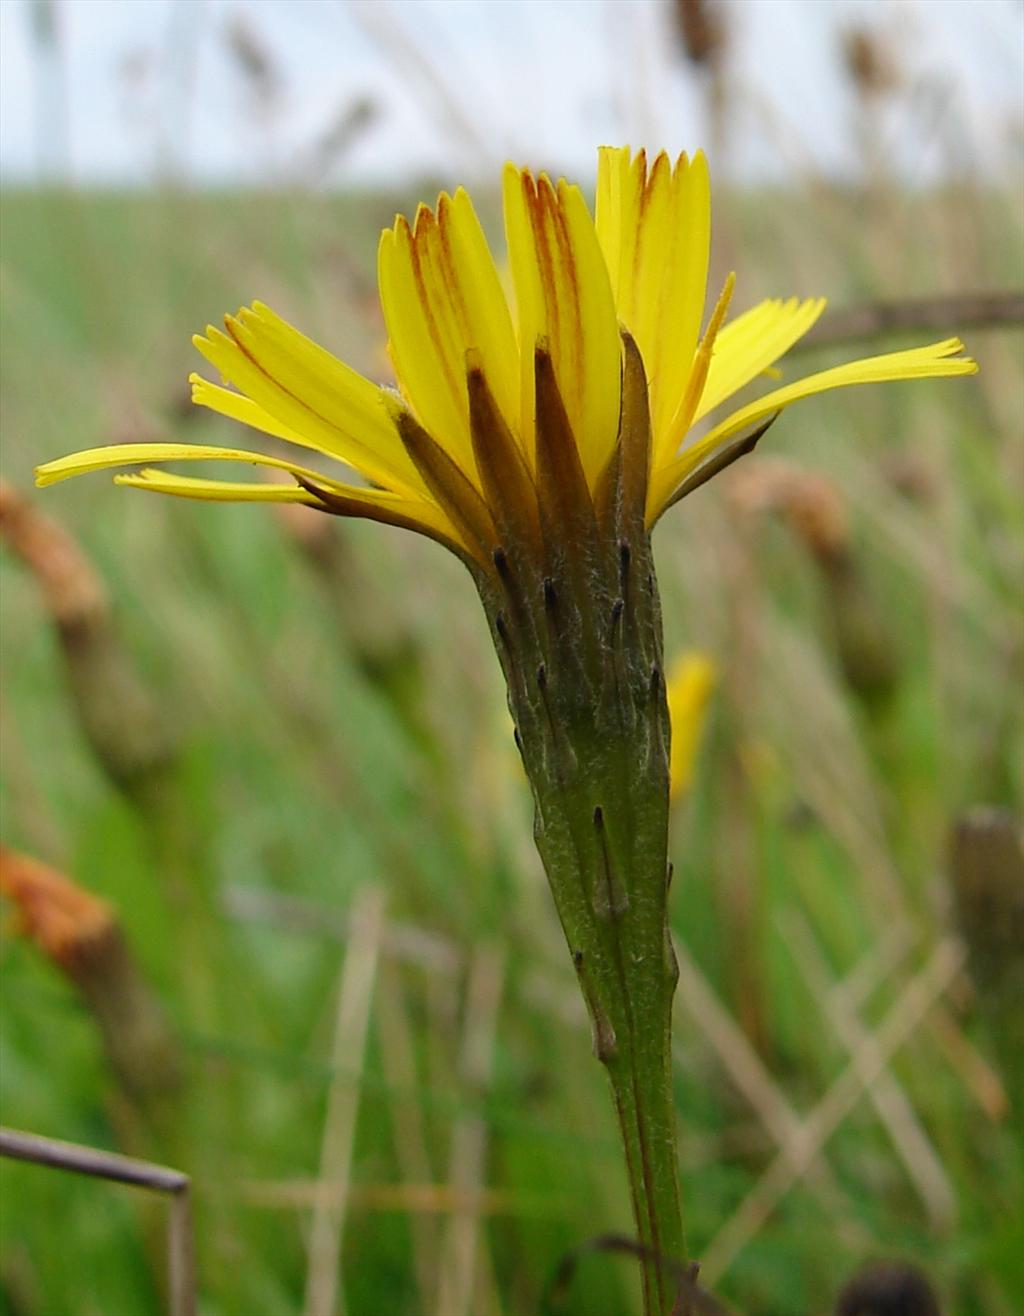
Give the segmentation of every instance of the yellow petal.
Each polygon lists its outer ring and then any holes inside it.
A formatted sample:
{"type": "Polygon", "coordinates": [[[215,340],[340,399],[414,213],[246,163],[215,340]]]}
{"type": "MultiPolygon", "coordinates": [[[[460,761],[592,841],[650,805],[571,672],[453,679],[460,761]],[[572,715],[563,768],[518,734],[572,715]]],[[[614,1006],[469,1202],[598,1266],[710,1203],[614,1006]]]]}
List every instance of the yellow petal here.
{"type": "MultiPolygon", "coordinates": [[[[704,152],[698,151],[685,169],[677,162],[674,178],[675,198],[675,258],[672,269],[672,285],[669,295],[671,309],[666,321],[668,334],[678,334],[676,353],[681,368],[685,369],[699,342],[706,300],[711,238],[711,200],[709,170],[704,152]]],[[[666,384],[666,392],[671,396],[673,389],[666,384]]]]}
{"type": "Polygon", "coordinates": [[[633,157],[630,148],[599,148],[598,173],[595,202],[595,228],[609,274],[609,279],[618,316],[624,321],[634,307],[634,264],[647,177],[647,153],[642,149],[633,157]]]}
{"type": "Polygon", "coordinates": [[[468,193],[460,187],[449,204],[446,196],[439,201],[438,222],[454,295],[459,297],[459,311],[467,347],[476,353],[475,362],[482,367],[492,393],[507,422],[514,431],[519,430],[517,344],[508,300],[492,255],[468,193]]]}
{"type": "Polygon", "coordinates": [[[380,293],[394,364],[402,391],[420,421],[475,483],[476,478],[470,438],[466,366],[466,353],[472,350],[486,374],[492,392],[510,428],[518,430],[518,357],[510,313],[488,245],[468,195],[462,188],[452,198],[443,193],[435,213],[421,205],[412,230],[403,217],[382,234],[378,256],[380,293]]]}
{"type": "Polygon", "coordinates": [[[698,342],[705,301],[710,244],[710,186],[706,161],[701,152],[690,162],[683,153],[673,168],[664,152],[658,155],[648,173],[645,152],[639,152],[631,162],[629,150],[602,148],[599,156],[596,226],[610,275],[618,315],[637,341],[649,380],[654,451],[666,443],[665,435],[685,393],[698,342]]]}
{"type": "Polygon", "coordinates": [[[648,368],[655,385],[652,391],[652,424],[655,446],[664,445],[664,437],[685,390],[700,337],[706,297],[710,246],[710,185],[705,157],[699,151],[691,163],[683,155],[673,171],[665,253],[659,258],[656,245],[651,249],[643,273],[643,298],[657,305],[651,363],[648,368]]]}
{"type": "Polygon", "coordinates": [[[521,421],[531,454],[535,444],[534,349],[539,339],[545,340],[554,365],[555,375],[589,483],[592,488],[611,455],[616,441],[621,384],[621,345],[608,273],[593,224],[580,190],[561,181],[556,191],[544,175],[535,181],[530,173],[508,165],[503,179],[506,233],[516,294],[521,362],[521,421]]]}
{"type": "MultiPolygon", "coordinates": [[[[237,502],[296,502],[318,507],[324,506],[314,493],[298,485],[222,481],[185,476],[150,468],[137,473],[115,475],[115,483],[159,493],[210,501],[237,502]]],[[[317,473],[309,472],[307,476],[319,487],[351,504],[350,514],[357,514],[356,508],[365,508],[365,515],[406,524],[461,546],[461,542],[447,519],[436,505],[383,490],[371,489],[325,480],[317,473]]]]}
{"type": "Polygon", "coordinates": [[[224,317],[229,336],[209,326],[206,335],[192,338],[196,347],[224,377],[283,426],[306,437],[306,445],[344,461],[373,482],[407,491],[422,492],[423,486],[381,404],[381,391],[258,302],[251,309],[243,308],[236,317],[224,317]]]}
{"type": "Polygon", "coordinates": [[[629,148],[599,147],[595,205],[595,227],[609,273],[610,284],[617,309],[620,305],[619,290],[621,280],[624,213],[635,213],[635,206],[625,200],[625,193],[631,181],[631,152],[629,148]]]}
{"type": "Polygon", "coordinates": [[[764,373],[810,329],[823,312],[827,301],[823,298],[801,300],[792,298],[785,302],[777,299],[765,301],[726,324],[719,334],[708,372],[707,380],[694,420],[698,420],[759,375],[764,373]]]}
{"type": "Polygon", "coordinates": [[[676,460],[655,473],[649,504],[649,520],[653,522],[680,483],[712,453],[730,438],[796,401],[814,394],[852,385],[910,379],[971,375],[977,372],[977,363],[969,358],[955,356],[964,349],[958,337],[927,346],[863,359],[823,371],[773,391],[729,416],[697,442],[682,451],[676,460]]]}
{"type": "Polygon", "coordinates": [[[222,481],[176,475],[168,472],[147,468],[140,472],[115,475],[115,484],[171,495],[207,501],[236,502],[300,503],[315,507],[322,505],[315,495],[298,485],[222,481]]]}
{"type": "MultiPolygon", "coordinates": [[[[134,464],[189,460],[210,460],[240,462],[286,471],[350,502],[390,511],[426,529],[456,542],[462,543],[446,516],[432,500],[391,491],[365,488],[338,481],[317,471],[286,460],[255,452],[211,446],[163,443],[113,445],[82,451],[40,466],[36,471],[36,483],[42,487],[73,476],[134,464]]],[[[241,493],[231,494],[231,490],[258,490],[264,486],[180,476],[168,472],[150,469],[145,472],[145,487],[154,491],[229,501],[243,498],[241,493]]],[[[266,485],[267,490],[279,491],[244,496],[244,501],[310,501],[292,490],[294,497],[285,497],[290,487],[286,485],[266,485]]],[[[135,474],[115,475],[115,483],[138,485],[141,477],[135,474]]]]}
{"type": "Polygon", "coordinates": [[[256,403],[241,394],[214,384],[195,372],[188,377],[191,388],[191,400],[194,405],[202,406],[236,421],[286,441],[302,446],[312,447],[319,452],[323,449],[310,444],[306,437],[280,423],[256,403]]]}
{"type": "Polygon", "coordinates": [[[978,366],[974,360],[955,355],[963,351],[963,344],[957,337],[926,346],[865,358],[822,371],[773,391],[723,420],[697,445],[707,452],[738,432],[770,414],[802,398],[833,389],[852,385],[920,378],[963,376],[977,373],[978,366]]]}
{"type": "Polygon", "coordinates": [[[677,351],[679,324],[662,322],[662,310],[669,311],[667,294],[677,246],[677,233],[674,229],[673,184],[672,169],[666,154],[662,151],[655,158],[638,198],[638,212],[632,225],[635,231],[633,258],[630,267],[620,273],[619,318],[630,330],[638,344],[648,377],[652,406],[652,426],[655,422],[655,402],[661,385],[662,356],[677,351]]]}
{"type": "Polygon", "coordinates": [[[338,482],[315,471],[287,460],[251,451],[214,446],[170,443],[140,443],[108,445],[80,451],[42,465],[36,469],[36,485],[42,487],[79,475],[122,466],[156,462],[199,460],[234,461],[275,468],[312,479],[328,487],[342,487],[338,482]]]}
{"type": "Polygon", "coordinates": [[[717,681],[717,669],[712,659],[703,653],[688,652],[680,655],[670,668],[667,678],[667,696],[671,728],[670,776],[672,797],[677,797],[687,791],[692,783],[695,763],[706,718],[708,703],[717,681]]]}
{"type": "Polygon", "coordinates": [[[652,469],[654,473],[671,461],[692,423],[697,406],[704,390],[717,339],[729,307],[736,280],[735,272],[731,272],[726,279],[693,362],[686,388],[673,417],[660,436],[660,442],[653,455],[652,469]]]}

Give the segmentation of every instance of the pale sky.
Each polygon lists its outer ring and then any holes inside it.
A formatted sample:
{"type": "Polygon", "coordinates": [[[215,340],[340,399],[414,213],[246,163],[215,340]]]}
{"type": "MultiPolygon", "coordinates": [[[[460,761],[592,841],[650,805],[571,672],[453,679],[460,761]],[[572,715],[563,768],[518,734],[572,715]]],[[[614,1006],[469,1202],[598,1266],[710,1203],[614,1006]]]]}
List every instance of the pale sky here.
{"type": "MultiPolygon", "coordinates": [[[[688,150],[706,143],[709,135],[701,79],[680,59],[672,25],[673,0],[55,0],[59,54],[32,37],[41,0],[0,0],[0,172],[11,181],[67,173],[78,183],[146,184],[168,171],[201,184],[390,181],[425,173],[456,181],[490,171],[506,157],[589,178],[601,141],[688,150]],[[375,114],[325,170],[317,164],[318,143],[361,97],[373,100],[375,114]],[[267,57],[273,90],[268,100],[243,73],[228,34],[240,26],[267,57]]],[[[731,118],[727,158],[714,162],[718,174],[785,179],[809,170],[848,177],[859,165],[856,107],[839,60],[840,33],[856,21],[881,31],[896,52],[905,90],[879,116],[881,154],[910,182],[925,182],[951,169],[1000,176],[1020,169],[1024,127],[1024,4],[1019,0],[729,0],[731,118]]]]}

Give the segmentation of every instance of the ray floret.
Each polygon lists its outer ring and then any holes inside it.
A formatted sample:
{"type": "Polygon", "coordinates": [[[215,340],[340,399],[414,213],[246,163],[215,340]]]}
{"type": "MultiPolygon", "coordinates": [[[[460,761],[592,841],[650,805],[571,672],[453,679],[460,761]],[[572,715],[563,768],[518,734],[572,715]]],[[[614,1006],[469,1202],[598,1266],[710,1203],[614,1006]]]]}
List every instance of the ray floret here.
{"type": "MultiPolygon", "coordinates": [[[[381,236],[378,263],[380,294],[401,401],[359,374],[258,301],[225,318],[224,330],[211,326],[193,342],[224,383],[192,374],[193,401],[284,444],[280,457],[199,445],[151,444],[89,450],[39,467],[40,485],[101,468],[191,460],[246,461],[291,472],[296,482],[291,493],[266,493],[260,483],[225,480],[218,496],[223,501],[295,500],[404,525],[459,548],[488,569],[481,545],[470,545],[409,447],[409,433],[422,431],[486,504],[497,492],[480,467],[489,460],[473,433],[470,377],[485,380],[504,434],[519,452],[519,474],[537,490],[536,348],[542,341],[589,489],[594,490],[619,458],[623,328],[636,343],[647,379],[652,443],[645,519],[651,527],[702,467],[769,417],[810,395],[856,384],[974,373],[977,367],[955,339],[840,365],[774,389],[730,412],[729,399],[767,373],[821,317],[824,298],[767,300],[728,319],[734,276],[705,322],[711,227],[710,188],[704,155],[648,158],[625,147],[600,149],[594,219],[578,187],[509,164],[503,178],[506,241],[514,296],[508,298],[472,202],[463,188],[419,209],[411,224],[401,216],[381,236]],[[310,470],[285,454],[301,447],[348,469],[344,479],[310,470]],[[697,424],[705,430],[696,441],[688,435],[697,424]]],[[[161,480],[149,471],[144,479],[119,479],[128,486],[210,500],[214,481],[185,477],[161,480]]]]}

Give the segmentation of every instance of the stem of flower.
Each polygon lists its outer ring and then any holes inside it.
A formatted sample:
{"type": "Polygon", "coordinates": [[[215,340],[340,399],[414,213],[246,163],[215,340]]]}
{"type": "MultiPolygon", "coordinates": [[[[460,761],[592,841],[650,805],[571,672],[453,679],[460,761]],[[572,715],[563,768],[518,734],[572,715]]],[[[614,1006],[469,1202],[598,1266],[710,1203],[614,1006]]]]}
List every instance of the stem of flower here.
{"type": "MultiPolygon", "coordinates": [[[[677,970],[667,933],[664,838],[659,843],[637,813],[659,813],[639,783],[632,792],[611,798],[611,805],[590,806],[588,790],[561,791],[548,798],[538,822],[537,836],[592,1021],[594,1050],[609,1076],[621,1132],[637,1237],[643,1249],[644,1316],[667,1316],[672,1311],[685,1250],[677,1168],[675,1112],[671,1078],[670,1021],[677,970]],[[587,828],[596,839],[595,849],[574,842],[587,828]],[[616,835],[617,824],[632,824],[632,835],[616,835]],[[631,857],[632,869],[620,868],[616,856],[631,857]]],[[[599,758],[584,751],[576,756],[578,776],[586,780],[599,758]]]]}
{"type": "Polygon", "coordinates": [[[670,1143],[660,1136],[665,1126],[662,1117],[673,1112],[652,1109],[661,1103],[651,1085],[643,1086],[644,1104],[641,1109],[635,1092],[624,1093],[613,1078],[620,1123],[630,1176],[633,1211],[639,1240],[643,1247],[643,1288],[645,1316],[668,1316],[673,1311],[678,1285],[679,1261],[684,1245],[675,1167],[675,1139],[670,1143]],[[646,1147],[655,1153],[649,1160],[636,1162],[646,1147]],[[665,1239],[673,1233],[677,1239],[674,1246],[665,1239]]]}
{"type": "Polygon", "coordinates": [[[670,1053],[670,1023],[677,968],[668,933],[668,714],[661,668],[661,638],[655,581],[647,568],[646,543],[625,562],[631,577],[624,592],[626,601],[590,599],[589,607],[607,615],[607,632],[588,642],[588,626],[575,610],[571,591],[549,577],[535,588],[518,591],[518,620],[513,629],[494,597],[485,597],[506,675],[518,739],[535,798],[535,837],[592,1021],[594,1050],[610,1079],[623,1140],[637,1235],[642,1249],[645,1316],[670,1316],[685,1252],[678,1180],[670,1053]]]}
{"type": "Polygon", "coordinates": [[[672,1311],[678,1286],[678,1265],[685,1260],[685,1245],[678,1183],[675,1120],[667,1029],[659,1019],[639,1020],[634,1013],[631,1057],[607,1063],[623,1140],[638,1239],[648,1252],[644,1265],[645,1311],[662,1316],[672,1311]]]}
{"type": "MultiPolygon", "coordinates": [[[[671,1316],[684,1255],[670,1059],[670,1017],[678,972],[668,933],[669,716],[663,675],[661,613],[646,521],[651,439],[646,380],[637,346],[626,334],[618,444],[595,489],[590,489],[545,344],[536,351],[536,471],[529,472],[481,376],[470,375],[474,448],[498,542],[489,567],[473,570],[506,680],[517,741],[535,799],[535,838],[591,1018],[595,1053],[609,1074],[621,1129],[643,1270],[645,1316],[671,1316]]],[[[441,496],[451,492],[440,474],[424,464],[423,474],[441,496]]],[[[476,538],[487,543],[488,526],[476,538]]]]}

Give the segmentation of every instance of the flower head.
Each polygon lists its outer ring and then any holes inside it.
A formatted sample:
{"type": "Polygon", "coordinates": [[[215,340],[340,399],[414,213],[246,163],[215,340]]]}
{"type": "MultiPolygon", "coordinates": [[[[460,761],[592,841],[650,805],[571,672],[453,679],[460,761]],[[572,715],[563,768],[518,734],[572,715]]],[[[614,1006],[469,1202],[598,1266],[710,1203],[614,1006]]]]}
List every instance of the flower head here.
{"type": "Polygon", "coordinates": [[[705,305],[710,241],[710,192],[706,159],[658,155],[650,165],[643,150],[601,149],[594,218],[577,186],[507,164],[503,182],[505,227],[514,292],[514,313],[468,194],[462,189],[383,232],[379,250],[379,289],[400,393],[377,387],[257,301],[194,339],[197,348],[231,388],[192,375],[193,401],[283,441],[285,456],[229,447],[159,443],[114,445],[73,454],[38,468],[40,485],[97,469],[198,458],[277,467],[293,476],[294,484],[199,479],[150,468],[114,477],[118,483],[169,494],[220,501],[292,501],[412,528],[442,542],[484,572],[511,516],[525,536],[538,519],[544,480],[565,478],[565,461],[577,467],[593,500],[623,451],[622,418],[630,368],[642,375],[650,421],[650,441],[629,458],[643,467],[626,473],[649,528],[669,506],[749,447],[779,410],[810,394],[859,383],[975,372],[958,339],[852,362],[773,389],[754,401],[720,415],[729,398],[772,366],[820,317],[825,300],[768,300],[729,320],[734,278],[731,274],[708,316],[705,305]],[[572,452],[553,453],[543,431],[555,423],[537,411],[555,408],[572,452]],[[299,460],[297,449],[311,450],[355,472],[329,476],[299,460]]]}

